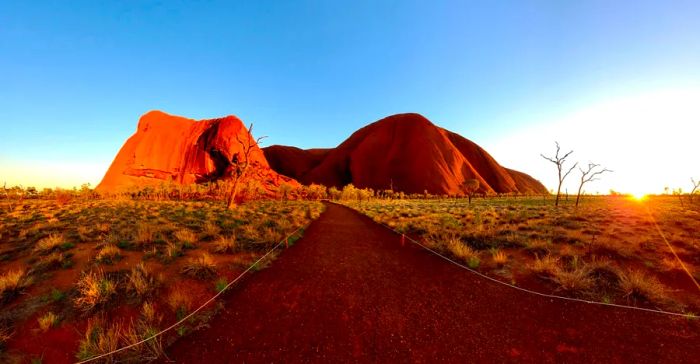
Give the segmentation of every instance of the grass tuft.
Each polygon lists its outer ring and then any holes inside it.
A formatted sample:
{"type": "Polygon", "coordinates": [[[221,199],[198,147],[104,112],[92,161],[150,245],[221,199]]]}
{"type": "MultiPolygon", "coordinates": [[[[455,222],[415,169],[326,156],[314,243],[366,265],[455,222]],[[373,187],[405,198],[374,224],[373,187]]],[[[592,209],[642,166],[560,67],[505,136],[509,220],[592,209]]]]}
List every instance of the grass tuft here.
{"type": "Polygon", "coordinates": [[[78,295],[75,299],[76,306],[85,311],[89,311],[100,305],[106,304],[116,292],[116,283],[109,279],[102,270],[97,270],[97,271],[86,273],[78,280],[77,287],[78,295]]]}
{"type": "Polygon", "coordinates": [[[189,261],[182,269],[183,273],[190,276],[202,279],[210,278],[216,274],[216,264],[213,259],[212,256],[205,252],[200,255],[199,257],[191,259],[189,261]]]}
{"type": "Polygon", "coordinates": [[[60,320],[58,316],[52,312],[48,312],[38,318],[38,321],[39,327],[42,332],[46,332],[47,331],[58,324],[60,320]]]}
{"type": "Polygon", "coordinates": [[[507,263],[508,259],[507,254],[501,250],[495,249],[492,252],[492,259],[495,264],[500,267],[507,263]]]}
{"type": "Polygon", "coordinates": [[[134,267],[129,274],[128,279],[128,290],[138,297],[146,297],[155,291],[158,287],[158,283],[155,277],[151,274],[143,263],[140,263],[134,267]]]}
{"type": "Polygon", "coordinates": [[[38,254],[47,254],[51,252],[60,248],[65,242],[63,236],[59,234],[50,234],[49,236],[45,237],[38,241],[34,248],[34,252],[38,254]]]}
{"type": "Polygon", "coordinates": [[[630,270],[620,274],[620,281],[619,283],[620,289],[625,297],[629,300],[634,302],[638,301],[661,302],[665,300],[667,291],[666,287],[654,277],[637,270],[630,270]]]}
{"type": "Polygon", "coordinates": [[[10,300],[20,293],[32,283],[32,279],[25,270],[21,269],[18,270],[10,271],[0,276],[0,303],[6,302],[10,300]]]}
{"type": "Polygon", "coordinates": [[[537,258],[533,263],[531,270],[536,273],[542,276],[553,276],[557,274],[561,269],[558,258],[555,258],[549,255],[542,258],[537,258]]]}
{"type": "Polygon", "coordinates": [[[220,254],[231,254],[235,252],[237,245],[235,238],[233,236],[227,237],[222,236],[215,241],[213,251],[220,254]]]}
{"type": "Polygon", "coordinates": [[[183,318],[190,310],[192,306],[192,299],[191,295],[187,292],[180,286],[176,286],[172,288],[167,298],[167,303],[172,310],[176,315],[179,320],[183,318]]]}
{"type": "MultiPolygon", "coordinates": [[[[105,354],[115,350],[119,347],[119,342],[121,329],[121,325],[117,324],[108,326],[103,317],[89,319],[86,331],[83,338],[79,344],[79,350],[75,357],[79,360],[87,360],[99,355],[105,354]]],[[[116,362],[114,356],[104,358],[103,362],[110,363],[116,362]]]]}
{"type": "Polygon", "coordinates": [[[174,237],[185,246],[190,246],[197,242],[197,237],[195,233],[190,230],[186,229],[182,229],[180,230],[179,230],[174,233],[174,237]]]}
{"type": "Polygon", "coordinates": [[[114,245],[108,244],[103,247],[98,253],[95,259],[100,263],[111,264],[119,260],[122,256],[121,251],[118,247],[114,245]]]}

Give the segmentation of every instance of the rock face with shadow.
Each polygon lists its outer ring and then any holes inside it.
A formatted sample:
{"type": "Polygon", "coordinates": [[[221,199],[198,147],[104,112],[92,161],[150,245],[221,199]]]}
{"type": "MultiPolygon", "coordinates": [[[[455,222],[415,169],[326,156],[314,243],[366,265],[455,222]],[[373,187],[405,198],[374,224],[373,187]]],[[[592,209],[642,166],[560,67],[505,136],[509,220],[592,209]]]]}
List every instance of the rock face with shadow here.
{"type": "Polygon", "coordinates": [[[412,113],[389,116],[359,129],[336,148],[303,150],[298,148],[278,145],[262,148],[272,168],[281,174],[294,178],[304,184],[315,183],[338,187],[351,183],[358,187],[379,190],[391,189],[408,193],[455,194],[462,193],[464,180],[475,179],[480,182],[480,193],[522,193],[534,194],[547,193],[546,188],[538,181],[527,174],[503,167],[487,152],[475,143],[457,134],[437,126],[421,115],[412,113]]]}
{"type": "MultiPolygon", "coordinates": [[[[158,186],[165,183],[186,184],[210,182],[228,178],[234,170],[231,161],[237,158],[242,161],[243,145],[248,143],[248,131],[241,120],[233,116],[198,121],[157,111],[152,111],[145,114],[140,118],[136,133],[126,141],[96,189],[101,192],[121,192],[135,187],[158,186]]],[[[281,175],[271,169],[261,149],[251,140],[250,166],[247,173],[248,179],[256,180],[264,189],[271,190],[284,182],[297,185],[293,179],[281,175]]]]}

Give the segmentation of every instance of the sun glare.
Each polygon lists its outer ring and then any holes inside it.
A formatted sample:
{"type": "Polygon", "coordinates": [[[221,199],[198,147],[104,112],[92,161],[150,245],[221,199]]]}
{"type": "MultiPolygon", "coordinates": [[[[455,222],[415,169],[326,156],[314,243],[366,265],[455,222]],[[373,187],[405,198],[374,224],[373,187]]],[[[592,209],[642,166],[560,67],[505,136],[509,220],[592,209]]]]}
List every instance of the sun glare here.
{"type": "Polygon", "coordinates": [[[638,201],[642,201],[646,199],[647,198],[647,194],[641,193],[632,193],[630,195],[632,199],[638,201]]]}

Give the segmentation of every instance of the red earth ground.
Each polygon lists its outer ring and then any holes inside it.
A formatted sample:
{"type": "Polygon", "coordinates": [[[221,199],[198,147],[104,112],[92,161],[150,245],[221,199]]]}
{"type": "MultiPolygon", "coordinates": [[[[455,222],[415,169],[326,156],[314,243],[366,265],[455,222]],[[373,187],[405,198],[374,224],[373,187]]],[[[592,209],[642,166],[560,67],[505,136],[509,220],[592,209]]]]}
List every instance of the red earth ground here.
{"type": "Polygon", "coordinates": [[[681,363],[700,362],[700,326],[697,321],[638,311],[543,298],[511,289],[476,276],[412,244],[402,245],[398,236],[354,211],[329,203],[326,212],[307,229],[303,238],[266,269],[245,280],[225,296],[225,310],[212,320],[210,328],[195,332],[174,343],[167,354],[176,363],[204,362],[208,363],[335,362],[413,362],[422,363],[445,362],[530,362],[681,363]]]}
{"type": "Polygon", "coordinates": [[[273,169],[280,173],[296,179],[305,184],[315,183],[338,187],[351,183],[358,187],[379,190],[391,189],[408,193],[454,194],[463,192],[462,185],[466,179],[477,179],[480,183],[480,192],[499,193],[547,193],[546,188],[538,181],[526,174],[502,167],[489,153],[473,142],[457,134],[437,126],[421,115],[413,113],[392,115],[368,125],[358,130],[336,148],[303,150],[294,147],[274,146],[263,148],[265,156],[273,169]]]}

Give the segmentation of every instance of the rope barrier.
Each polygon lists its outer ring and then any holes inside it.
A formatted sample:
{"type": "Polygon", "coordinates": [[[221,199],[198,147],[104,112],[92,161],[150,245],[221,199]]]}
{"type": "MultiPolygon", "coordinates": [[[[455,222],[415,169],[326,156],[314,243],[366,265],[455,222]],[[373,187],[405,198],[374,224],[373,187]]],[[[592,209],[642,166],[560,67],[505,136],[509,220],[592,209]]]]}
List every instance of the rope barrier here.
{"type": "Polygon", "coordinates": [[[249,267],[217,293],[192,312],[178,321],[168,327],[153,335],[140,341],[106,353],[81,361],[74,363],[77,364],[82,364],[92,362],[99,359],[107,357],[143,344],[162,335],[167,332],[176,328],[192,317],[212,302],[239,280],[254,267],[283,244],[288,245],[288,238],[294,235],[301,230],[305,229],[309,224],[303,226],[298,228],[281,240],[273,247],[262,256],[249,266],[249,267]]]}
{"type": "MultiPolygon", "coordinates": [[[[507,283],[486,275],[460,263],[432,249],[410,237],[402,233],[395,230],[389,226],[379,221],[374,222],[401,236],[402,245],[406,239],[435,255],[447,261],[472,273],[495,283],[526,293],[548,298],[605,306],[643,311],[672,316],[696,319],[699,316],[692,314],[687,314],[632,306],[615,304],[561,296],[534,291],[507,283]]],[[[353,208],[354,210],[359,211],[353,208]]]]}

